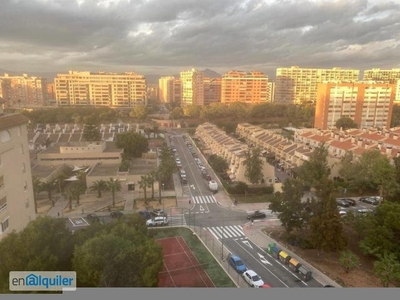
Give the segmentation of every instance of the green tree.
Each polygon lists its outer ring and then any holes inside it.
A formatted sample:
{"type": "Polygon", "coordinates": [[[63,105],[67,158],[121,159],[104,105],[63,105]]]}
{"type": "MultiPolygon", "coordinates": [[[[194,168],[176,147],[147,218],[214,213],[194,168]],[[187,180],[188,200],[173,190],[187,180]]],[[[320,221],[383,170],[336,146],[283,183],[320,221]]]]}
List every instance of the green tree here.
{"type": "Polygon", "coordinates": [[[336,128],[340,129],[345,130],[352,128],[358,128],[358,125],[354,120],[347,116],[343,116],[337,120],[335,124],[336,128]]]}
{"type": "Polygon", "coordinates": [[[182,108],[180,107],[176,107],[171,111],[170,116],[171,117],[174,119],[180,119],[184,117],[184,112],[182,108]]]}
{"type": "Polygon", "coordinates": [[[130,115],[132,117],[141,120],[145,120],[147,118],[148,112],[147,107],[145,106],[135,106],[131,112],[130,115]]]}
{"type": "Polygon", "coordinates": [[[83,138],[87,141],[101,141],[101,135],[95,115],[90,117],[85,117],[85,122],[83,130],[83,138]]]}
{"type": "Polygon", "coordinates": [[[106,190],[107,189],[107,185],[105,181],[101,180],[95,180],[90,188],[90,191],[93,192],[97,192],[98,194],[97,198],[101,198],[102,194],[102,192],[106,190]]]}
{"type": "Polygon", "coordinates": [[[2,254],[0,261],[0,291],[4,293],[9,292],[9,272],[12,271],[66,271],[71,270],[71,259],[74,246],[71,232],[66,228],[64,219],[60,219],[47,217],[41,217],[32,221],[20,232],[12,232],[3,238],[0,243],[0,250],[2,254]]]}
{"type": "Polygon", "coordinates": [[[298,174],[298,178],[304,182],[302,183],[306,186],[313,187],[317,190],[321,189],[321,186],[330,175],[330,169],[327,162],[328,152],[324,144],[323,144],[316,148],[310,157],[310,159],[306,161],[300,166],[298,174]]]}
{"type": "Polygon", "coordinates": [[[125,132],[117,134],[116,139],[116,145],[118,148],[122,148],[124,149],[124,153],[125,159],[129,159],[134,158],[141,157],[142,153],[146,152],[148,148],[148,144],[146,138],[137,133],[133,131],[127,131],[129,132],[125,132]]]}
{"type": "Polygon", "coordinates": [[[211,154],[209,158],[209,162],[211,166],[216,173],[224,173],[228,170],[229,166],[228,162],[222,157],[214,154],[211,154]]]}
{"type": "Polygon", "coordinates": [[[383,253],[378,255],[378,260],[374,262],[374,271],[380,279],[383,286],[388,287],[390,283],[394,283],[396,281],[400,279],[400,264],[395,254],[393,253],[389,253],[385,250],[383,253]]]}
{"type": "Polygon", "coordinates": [[[83,244],[76,247],[73,260],[73,267],[80,276],[79,286],[86,287],[156,287],[158,283],[157,275],[162,268],[162,247],[152,239],[141,233],[134,227],[130,227],[127,223],[117,222],[109,233],[105,233],[94,237],[88,240],[83,244]]]}
{"type": "Polygon", "coordinates": [[[351,151],[346,151],[345,155],[340,159],[339,167],[340,165],[340,167],[338,172],[341,177],[346,181],[344,182],[350,183],[356,177],[357,173],[357,171],[354,166],[355,159],[354,158],[354,153],[351,151]]]}
{"type": "Polygon", "coordinates": [[[318,250],[322,250],[326,252],[342,250],[346,245],[347,242],[343,233],[343,229],[342,220],[338,212],[335,198],[332,195],[333,187],[333,183],[330,179],[325,179],[319,183],[321,183],[321,188],[317,191],[318,201],[313,209],[314,213],[309,222],[311,231],[312,243],[318,250]]]}
{"type": "Polygon", "coordinates": [[[339,261],[345,270],[346,273],[349,273],[350,270],[358,266],[359,264],[359,257],[349,250],[345,250],[340,252],[340,256],[339,261]]]}
{"type": "Polygon", "coordinates": [[[301,229],[304,225],[303,210],[304,206],[301,200],[303,193],[303,187],[300,181],[295,179],[287,179],[282,187],[282,193],[278,192],[274,196],[269,207],[273,212],[279,212],[278,217],[280,220],[287,233],[291,233],[295,229],[301,229]]]}
{"type": "Polygon", "coordinates": [[[156,181],[156,173],[157,172],[153,171],[151,173],[147,175],[147,180],[149,184],[151,186],[152,196],[151,194],[151,199],[154,199],[154,184],[156,181]]]}
{"type": "Polygon", "coordinates": [[[42,182],[41,185],[40,189],[47,192],[48,198],[52,203],[52,205],[53,207],[55,203],[53,198],[52,196],[52,192],[55,188],[55,182],[53,181],[49,181],[51,182],[42,182]]]}
{"type": "Polygon", "coordinates": [[[144,193],[144,198],[146,205],[147,203],[147,191],[148,183],[148,179],[147,175],[142,175],[140,180],[138,181],[139,185],[140,188],[143,189],[144,193]]]}
{"type": "Polygon", "coordinates": [[[244,159],[243,164],[246,168],[245,173],[246,180],[247,178],[251,184],[257,184],[263,180],[263,162],[260,157],[260,152],[261,152],[259,148],[254,148],[246,152],[245,157],[245,161],[244,159]]]}
{"type": "Polygon", "coordinates": [[[75,195],[75,191],[74,193],[72,185],[70,185],[66,188],[65,192],[65,196],[68,200],[68,206],[71,211],[72,209],[72,201],[75,195]]]}
{"type": "Polygon", "coordinates": [[[183,108],[184,114],[184,115],[190,118],[198,118],[200,116],[201,108],[200,106],[196,105],[187,105],[183,108]]]}
{"type": "Polygon", "coordinates": [[[121,183],[118,179],[116,180],[112,179],[114,178],[110,178],[110,180],[106,182],[106,189],[112,193],[113,208],[114,206],[115,208],[115,196],[116,192],[122,191],[121,190],[122,188],[121,183]]]}

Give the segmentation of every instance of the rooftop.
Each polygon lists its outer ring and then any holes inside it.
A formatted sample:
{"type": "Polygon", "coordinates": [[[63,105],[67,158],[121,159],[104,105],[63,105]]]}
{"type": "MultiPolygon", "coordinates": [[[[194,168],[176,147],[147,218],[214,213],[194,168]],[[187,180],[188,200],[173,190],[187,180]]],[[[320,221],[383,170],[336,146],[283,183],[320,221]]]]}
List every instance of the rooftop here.
{"type": "Polygon", "coordinates": [[[50,166],[40,165],[36,165],[31,168],[32,176],[39,178],[46,178],[50,175],[62,165],[54,165],[50,166]]]}

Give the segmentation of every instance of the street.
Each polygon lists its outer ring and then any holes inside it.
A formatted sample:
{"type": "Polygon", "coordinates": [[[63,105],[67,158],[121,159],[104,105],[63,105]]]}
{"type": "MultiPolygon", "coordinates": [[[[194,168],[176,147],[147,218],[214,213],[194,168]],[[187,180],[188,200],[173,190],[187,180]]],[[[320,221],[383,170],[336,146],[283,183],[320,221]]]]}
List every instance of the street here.
{"type": "MultiPolygon", "coordinates": [[[[248,239],[244,234],[242,230],[243,226],[250,226],[246,216],[246,212],[235,211],[222,207],[217,204],[214,196],[209,189],[206,180],[202,178],[201,173],[186,145],[184,139],[179,135],[173,135],[171,141],[175,146],[188,180],[187,189],[191,198],[192,208],[185,215],[187,225],[201,227],[209,231],[216,239],[220,240],[227,249],[232,253],[241,257],[246,266],[259,274],[264,281],[272,287],[320,287],[324,286],[314,279],[306,282],[303,281],[285,265],[269,255],[248,239]]],[[[192,143],[193,148],[195,148],[199,157],[213,180],[217,177],[214,173],[207,165],[194,144],[192,143]]],[[[280,180],[284,180],[289,176],[285,173],[277,170],[277,176],[280,180]]],[[[266,220],[277,218],[268,211],[266,220]]],[[[218,193],[226,193],[220,186],[218,193]]]]}

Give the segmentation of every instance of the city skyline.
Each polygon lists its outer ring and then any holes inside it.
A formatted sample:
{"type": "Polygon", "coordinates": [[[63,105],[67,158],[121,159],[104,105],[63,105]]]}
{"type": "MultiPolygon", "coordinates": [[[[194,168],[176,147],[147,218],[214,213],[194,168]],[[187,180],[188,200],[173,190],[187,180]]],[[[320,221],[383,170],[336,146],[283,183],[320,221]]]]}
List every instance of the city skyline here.
{"type": "Polygon", "coordinates": [[[102,1],[90,0],[64,1],[37,0],[26,2],[4,0],[0,13],[0,25],[2,29],[0,36],[0,69],[26,73],[43,72],[64,72],[68,70],[125,72],[134,71],[143,74],[173,75],[182,70],[194,68],[203,69],[209,68],[222,74],[229,70],[258,70],[265,73],[272,79],[277,68],[297,65],[304,68],[329,68],[336,67],[365,70],[373,68],[390,69],[399,67],[400,23],[400,4],[390,1],[365,0],[351,1],[261,1],[207,1],[196,2],[184,1],[102,1]]]}

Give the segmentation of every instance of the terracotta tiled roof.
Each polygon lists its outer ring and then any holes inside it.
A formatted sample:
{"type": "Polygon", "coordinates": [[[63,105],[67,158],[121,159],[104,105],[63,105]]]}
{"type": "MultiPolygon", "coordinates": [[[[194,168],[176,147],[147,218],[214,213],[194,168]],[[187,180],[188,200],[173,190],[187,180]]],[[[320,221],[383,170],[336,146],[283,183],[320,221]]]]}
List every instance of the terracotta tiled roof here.
{"type": "Polygon", "coordinates": [[[333,147],[347,151],[352,149],[357,148],[357,145],[352,143],[348,141],[342,142],[335,140],[333,141],[329,144],[333,147]]]}
{"type": "Polygon", "coordinates": [[[60,138],[59,139],[59,143],[64,142],[68,142],[70,138],[70,134],[61,134],[60,138]]]}
{"type": "Polygon", "coordinates": [[[330,136],[322,135],[323,136],[319,135],[312,135],[314,136],[310,137],[310,140],[314,140],[320,142],[327,142],[332,140],[332,138],[330,136]]]}
{"type": "Polygon", "coordinates": [[[383,135],[376,133],[364,133],[358,136],[360,137],[371,140],[376,141],[381,141],[385,139],[386,137],[383,135]]]}
{"type": "Polygon", "coordinates": [[[400,148],[400,140],[396,140],[392,138],[387,138],[383,140],[384,143],[388,145],[390,145],[399,146],[400,148]]]}
{"type": "Polygon", "coordinates": [[[0,130],[4,130],[10,128],[20,125],[28,123],[29,119],[23,115],[21,114],[5,114],[7,115],[0,116],[0,130]]]}
{"type": "Polygon", "coordinates": [[[301,133],[300,136],[305,137],[309,137],[313,135],[314,133],[310,131],[306,131],[308,132],[301,133]]]}

